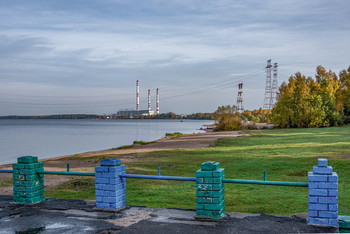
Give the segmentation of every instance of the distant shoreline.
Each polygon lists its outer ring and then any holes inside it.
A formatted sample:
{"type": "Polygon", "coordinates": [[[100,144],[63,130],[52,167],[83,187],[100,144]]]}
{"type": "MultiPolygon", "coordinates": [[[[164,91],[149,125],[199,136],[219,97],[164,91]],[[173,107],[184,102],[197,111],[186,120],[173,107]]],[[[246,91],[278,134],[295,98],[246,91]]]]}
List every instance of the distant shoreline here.
{"type": "Polygon", "coordinates": [[[208,115],[199,117],[195,114],[185,115],[178,115],[174,114],[169,116],[169,112],[165,114],[155,115],[150,116],[146,116],[124,117],[117,117],[112,115],[108,115],[86,114],[73,114],[51,115],[14,115],[0,116],[0,120],[5,119],[184,119],[205,120],[212,120],[212,118],[208,115]]]}
{"type": "Polygon", "coordinates": [[[0,119],[105,119],[106,116],[102,115],[88,114],[65,114],[61,115],[14,115],[0,116],[0,119]]]}

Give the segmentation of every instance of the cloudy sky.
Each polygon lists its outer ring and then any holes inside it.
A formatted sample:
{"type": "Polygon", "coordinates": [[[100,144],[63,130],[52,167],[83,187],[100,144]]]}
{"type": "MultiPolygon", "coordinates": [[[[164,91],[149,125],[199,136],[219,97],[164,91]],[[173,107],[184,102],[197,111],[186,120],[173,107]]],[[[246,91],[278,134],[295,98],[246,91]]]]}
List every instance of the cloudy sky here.
{"type": "Polygon", "coordinates": [[[297,71],[314,77],[316,65],[320,65],[337,72],[350,66],[350,2],[346,0],[301,0],[285,1],[191,0],[150,1],[130,0],[82,0],[70,1],[60,0],[26,1],[0,0],[0,115],[17,115],[83,113],[113,113],[122,108],[135,108],[135,81],[140,80],[141,109],[147,109],[147,90],[151,89],[153,110],[156,87],[160,90],[160,112],[190,113],[215,111],[218,105],[236,104],[238,82],[244,82],[244,109],[255,109],[263,106],[266,76],[265,72],[266,60],[271,59],[279,65],[278,76],[279,84],[297,71]]]}

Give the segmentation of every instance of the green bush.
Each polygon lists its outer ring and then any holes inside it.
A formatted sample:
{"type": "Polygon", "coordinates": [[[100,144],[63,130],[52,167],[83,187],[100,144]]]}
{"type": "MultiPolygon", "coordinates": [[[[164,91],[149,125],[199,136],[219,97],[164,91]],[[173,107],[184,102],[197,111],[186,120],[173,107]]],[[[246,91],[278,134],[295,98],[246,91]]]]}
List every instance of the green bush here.
{"type": "Polygon", "coordinates": [[[238,116],[240,116],[240,114],[237,110],[236,106],[233,106],[228,105],[224,106],[218,107],[217,111],[213,114],[217,122],[216,127],[213,129],[216,131],[220,131],[224,130],[229,131],[234,130],[238,130],[242,129],[242,119],[238,116]]]}

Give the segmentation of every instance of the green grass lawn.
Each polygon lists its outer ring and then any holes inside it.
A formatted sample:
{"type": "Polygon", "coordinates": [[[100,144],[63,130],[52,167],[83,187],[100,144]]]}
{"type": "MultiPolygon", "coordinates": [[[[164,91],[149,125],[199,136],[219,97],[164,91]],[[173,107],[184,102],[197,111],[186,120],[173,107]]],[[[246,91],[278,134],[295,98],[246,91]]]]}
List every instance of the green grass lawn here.
{"type": "MultiPolygon", "coordinates": [[[[157,168],[162,167],[162,175],[185,176],[195,177],[195,171],[199,169],[202,162],[209,161],[216,161],[221,163],[221,168],[225,168],[225,177],[236,179],[263,180],[263,170],[267,170],[267,180],[278,181],[307,182],[307,172],[312,170],[312,166],[317,164],[317,157],[327,158],[334,171],[338,173],[339,179],[339,214],[350,214],[350,126],[344,127],[316,129],[294,129],[247,131],[253,137],[242,137],[231,139],[220,139],[215,146],[206,149],[196,150],[176,150],[147,153],[134,162],[127,164],[127,173],[148,174],[157,174],[157,168]]],[[[255,185],[225,184],[225,190],[226,212],[241,212],[284,215],[307,212],[307,188],[255,185]]],[[[196,208],[195,182],[185,182],[127,179],[127,204],[155,207],[196,208]]],[[[87,183],[86,187],[75,187],[71,184],[61,185],[61,192],[54,190],[46,191],[47,197],[81,198],[94,199],[94,192],[91,183],[87,183]],[[72,192],[76,188],[79,192],[72,192]]],[[[79,180],[88,180],[84,178],[79,180]]]]}

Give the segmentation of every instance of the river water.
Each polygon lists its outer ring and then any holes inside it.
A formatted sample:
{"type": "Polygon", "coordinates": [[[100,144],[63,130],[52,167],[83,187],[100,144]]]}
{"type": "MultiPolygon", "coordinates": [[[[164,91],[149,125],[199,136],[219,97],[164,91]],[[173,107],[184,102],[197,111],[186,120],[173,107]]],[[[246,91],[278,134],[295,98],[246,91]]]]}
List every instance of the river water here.
{"type": "Polygon", "coordinates": [[[129,120],[63,120],[30,119],[26,120],[0,120],[0,165],[11,163],[15,163],[17,157],[26,155],[37,156],[41,159],[93,151],[113,148],[125,145],[132,144],[134,140],[143,141],[152,141],[164,137],[166,133],[180,132],[189,134],[201,132],[200,128],[206,124],[212,124],[214,121],[206,120],[129,120]]]}

